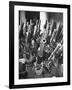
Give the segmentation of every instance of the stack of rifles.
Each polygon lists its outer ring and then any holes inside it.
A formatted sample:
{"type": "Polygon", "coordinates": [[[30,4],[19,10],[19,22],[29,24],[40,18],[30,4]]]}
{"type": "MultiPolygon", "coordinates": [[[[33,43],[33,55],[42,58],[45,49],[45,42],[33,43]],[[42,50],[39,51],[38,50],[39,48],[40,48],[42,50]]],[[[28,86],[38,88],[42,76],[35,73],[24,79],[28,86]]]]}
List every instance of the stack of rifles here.
{"type": "MultiPolygon", "coordinates": [[[[54,19],[52,22],[46,21],[45,26],[44,24],[42,31],[41,28],[41,24],[40,20],[36,20],[36,22],[33,22],[30,18],[30,21],[26,21],[20,25],[19,32],[19,62],[25,65],[26,68],[22,71],[24,72],[25,71],[26,73],[27,69],[27,66],[31,66],[34,70],[37,75],[38,75],[42,74],[44,70],[47,70],[48,74],[49,73],[51,72],[53,68],[52,67],[58,68],[57,69],[63,65],[63,27],[62,23],[54,21],[54,19]]],[[[62,76],[63,74],[63,71],[61,70],[59,70],[61,74],[58,76],[62,76]]]]}

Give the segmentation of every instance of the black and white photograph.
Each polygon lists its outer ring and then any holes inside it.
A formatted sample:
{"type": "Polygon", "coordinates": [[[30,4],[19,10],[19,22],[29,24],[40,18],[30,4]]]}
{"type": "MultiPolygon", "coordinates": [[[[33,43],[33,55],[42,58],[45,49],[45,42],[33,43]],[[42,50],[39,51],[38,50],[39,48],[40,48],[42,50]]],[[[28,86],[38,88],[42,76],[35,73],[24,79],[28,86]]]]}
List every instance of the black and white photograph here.
{"type": "Polygon", "coordinates": [[[26,11],[19,11],[19,79],[23,79],[36,78],[42,78],[63,77],[63,13],[49,12],[42,12],[26,11]]]}
{"type": "Polygon", "coordinates": [[[68,5],[61,5],[36,3],[32,3],[16,2],[11,2],[10,5],[10,61],[9,65],[10,69],[10,82],[9,84],[10,88],[17,88],[24,87],[22,88],[29,87],[36,87],[49,86],[68,85],[70,84],[70,58],[69,54],[70,52],[68,48],[69,48],[70,40],[70,6],[68,5]]]}

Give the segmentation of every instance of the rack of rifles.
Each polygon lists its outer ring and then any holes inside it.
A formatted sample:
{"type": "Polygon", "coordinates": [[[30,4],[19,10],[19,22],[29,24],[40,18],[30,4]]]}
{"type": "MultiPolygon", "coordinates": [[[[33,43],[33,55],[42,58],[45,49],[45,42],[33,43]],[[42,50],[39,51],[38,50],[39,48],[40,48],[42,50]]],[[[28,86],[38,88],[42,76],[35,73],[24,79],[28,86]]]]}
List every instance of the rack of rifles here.
{"type": "MultiPolygon", "coordinates": [[[[26,22],[21,24],[19,30],[19,62],[25,65],[25,70],[24,68],[23,72],[25,71],[26,73],[27,69],[27,66],[30,65],[31,65],[37,75],[41,75],[43,73],[44,69],[48,71],[47,72],[51,73],[49,72],[51,72],[53,68],[52,67],[58,68],[63,65],[63,26],[60,22],[58,23],[54,21],[50,22],[46,21],[45,25],[43,26],[43,30],[40,30],[41,22],[38,20],[35,21],[37,22],[33,22],[31,19],[30,22],[26,21],[26,22]]],[[[58,76],[61,76],[63,75],[63,71],[60,71],[61,75],[58,76]]]]}

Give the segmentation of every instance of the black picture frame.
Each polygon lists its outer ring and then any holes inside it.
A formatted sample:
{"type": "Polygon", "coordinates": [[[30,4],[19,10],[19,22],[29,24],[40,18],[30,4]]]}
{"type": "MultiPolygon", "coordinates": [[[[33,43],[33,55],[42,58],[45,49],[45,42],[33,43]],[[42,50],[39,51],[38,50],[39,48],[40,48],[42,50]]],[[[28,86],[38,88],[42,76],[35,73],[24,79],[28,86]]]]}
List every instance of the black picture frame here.
{"type": "Polygon", "coordinates": [[[23,88],[38,87],[53,86],[59,86],[66,85],[70,85],[70,5],[60,4],[54,4],[40,3],[34,3],[30,2],[32,3],[26,2],[22,2],[10,1],[9,4],[9,87],[10,89],[15,88],[23,88]],[[18,6],[32,6],[39,7],[37,6],[42,7],[46,7],[61,8],[66,8],[67,10],[67,21],[68,19],[67,26],[68,26],[67,31],[67,51],[68,49],[67,56],[68,54],[67,63],[67,82],[59,82],[55,83],[57,82],[53,83],[46,83],[32,84],[19,85],[15,85],[14,82],[14,37],[15,39],[14,34],[14,6],[18,5],[16,6],[20,5],[18,6]]]}

